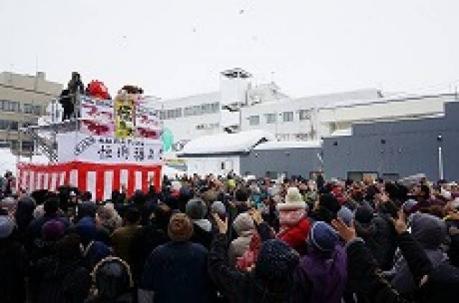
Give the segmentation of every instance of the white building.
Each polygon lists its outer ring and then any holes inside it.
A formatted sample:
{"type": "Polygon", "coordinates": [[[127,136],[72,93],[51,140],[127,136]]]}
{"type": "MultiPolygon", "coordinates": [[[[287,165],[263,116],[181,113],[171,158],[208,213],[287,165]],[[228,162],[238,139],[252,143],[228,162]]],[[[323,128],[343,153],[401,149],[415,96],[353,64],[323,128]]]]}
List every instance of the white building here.
{"type": "Polygon", "coordinates": [[[224,133],[199,137],[188,142],[183,149],[177,154],[186,160],[187,164],[187,173],[203,175],[211,173],[215,175],[225,175],[231,172],[238,174],[242,174],[241,167],[241,156],[245,155],[251,152],[254,147],[265,142],[274,141],[275,137],[269,132],[258,130],[244,131],[230,134],[224,133]]]}
{"type": "Polygon", "coordinates": [[[169,129],[172,133],[177,147],[182,147],[184,143],[201,136],[223,133],[225,132],[230,133],[241,130],[241,115],[240,108],[246,107],[265,102],[273,102],[289,98],[287,96],[279,92],[279,88],[273,83],[264,84],[256,86],[252,84],[252,75],[241,69],[237,68],[221,72],[220,77],[220,86],[218,91],[175,99],[163,100],[156,100],[151,102],[150,108],[157,110],[165,128],[169,129]]]}
{"type": "Polygon", "coordinates": [[[251,74],[241,69],[238,68],[221,72],[219,91],[176,99],[155,101],[151,107],[158,111],[165,127],[171,131],[177,146],[182,148],[184,143],[201,136],[221,133],[225,132],[230,133],[257,129],[267,131],[275,135],[278,140],[285,141],[296,141],[317,140],[328,136],[348,134],[353,123],[389,120],[397,120],[436,116],[444,114],[444,103],[456,100],[456,94],[444,94],[430,95],[385,97],[378,89],[368,89],[299,98],[292,98],[282,93],[277,85],[273,83],[253,85],[251,74]]]}

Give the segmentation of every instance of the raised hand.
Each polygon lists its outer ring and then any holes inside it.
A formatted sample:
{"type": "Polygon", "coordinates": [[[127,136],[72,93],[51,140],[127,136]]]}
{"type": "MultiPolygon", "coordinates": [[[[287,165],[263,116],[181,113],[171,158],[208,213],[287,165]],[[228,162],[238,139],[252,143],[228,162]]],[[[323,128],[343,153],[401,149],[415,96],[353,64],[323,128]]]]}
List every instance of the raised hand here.
{"type": "Polygon", "coordinates": [[[397,219],[391,219],[395,229],[398,234],[401,234],[407,231],[406,216],[402,208],[398,211],[398,215],[397,219]]]}
{"type": "Polygon", "coordinates": [[[212,215],[216,223],[218,230],[220,234],[226,234],[228,229],[228,218],[225,218],[224,222],[217,213],[212,213],[212,215]]]}
{"type": "Polygon", "coordinates": [[[263,222],[262,216],[260,211],[256,209],[251,209],[249,212],[250,215],[254,222],[258,225],[263,222]]]}
{"type": "Polygon", "coordinates": [[[354,223],[352,222],[350,227],[345,224],[339,217],[338,219],[334,219],[331,221],[331,225],[333,226],[340,236],[341,238],[347,242],[349,242],[355,239],[356,237],[356,232],[354,227],[354,223]]]}

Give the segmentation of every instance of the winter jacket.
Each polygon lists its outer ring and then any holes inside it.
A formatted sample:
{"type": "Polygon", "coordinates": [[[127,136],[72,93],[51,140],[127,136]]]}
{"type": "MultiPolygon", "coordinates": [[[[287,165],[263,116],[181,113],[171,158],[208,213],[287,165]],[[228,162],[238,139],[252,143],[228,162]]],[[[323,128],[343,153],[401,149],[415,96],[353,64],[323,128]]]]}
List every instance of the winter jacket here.
{"type": "Polygon", "coordinates": [[[370,251],[361,238],[358,238],[348,243],[346,249],[348,261],[348,285],[349,291],[356,293],[359,297],[359,302],[390,303],[406,302],[390,285],[387,280],[384,279],[379,268],[370,251]]]}
{"type": "Polygon", "coordinates": [[[345,250],[339,243],[331,254],[326,255],[311,248],[307,255],[303,256],[298,267],[295,278],[296,284],[294,293],[296,302],[313,302],[336,303],[340,303],[346,285],[347,277],[347,258],[345,250]]]}
{"type": "Polygon", "coordinates": [[[201,245],[190,242],[170,242],[156,248],[151,254],[147,260],[140,284],[141,289],[154,292],[154,303],[171,302],[192,302],[201,303],[212,302],[213,292],[213,287],[207,271],[207,262],[208,252],[206,248],[201,245]]]}
{"type": "Polygon", "coordinates": [[[310,229],[310,222],[308,218],[302,218],[297,225],[283,229],[281,227],[281,230],[277,236],[280,240],[284,241],[301,254],[306,254],[306,240],[308,236],[310,229]]]}
{"type": "Polygon", "coordinates": [[[293,283],[291,283],[292,287],[281,292],[276,292],[263,286],[258,280],[253,271],[248,273],[235,270],[229,264],[227,260],[227,236],[222,234],[217,234],[214,239],[209,256],[209,271],[212,278],[219,290],[230,302],[241,302],[254,303],[263,302],[267,303],[276,302],[293,302],[292,295],[293,283]]]}
{"type": "Polygon", "coordinates": [[[37,297],[37,303],[77,303],[84,302],[88,295],[91,282],[89,272],[83,265],[80,259],[62,261],[53,256],[47,258],[41,259],[36,266],[34,278],[31,282],[39,284],[37,288],[38,292],[37,297]]]}
{"type": "Polygon", "coordinates": [[[256,230],[248,230],[250,231],[245,231],[241,233],[241,235],[230,243],[228,251],[228,256],[229,262],[231,266],[235,266],[236,264],[237,259],[243,255],[249,248],[251,242],[252,236],[255,231],[256,230]]]}
{"type": "Polygon", "coordinates": [[[374,227],[374,233],[372,236],[372,240],[374,240],[374,244],[371,246],[372,250],[372,254],[377,261],[381,269],[386,270],[392,268],[393,262],[394,257],[397,246],[396,245],[396,234],[392,223],[388,214],[383,213],[379,213],[373,218],[372,223],[374,227]]]}
{"type": "Polygon", "coordinates": [[[211,244],[212,238],[212,225],[209,220],[205,219],[201,219],[199,220],[193,220],[193,234],[190,240],[191,242],[203,245],[206,249],[209,249],[211,244]]]}
{"type": "MultiPolygon", "coordinates": [[[[422,298],[432,300],[432,302],[438,302],[449,301],[459,294],[459,269],[451,265],[446,254],[441,250],[440,246],[446,236],[446,226],[444,222],[436,217],[426,214],[417,213],[411,217],[412,229],[412,235],[417,241],[428,258],[431,264],[431,270],[428,284],[425,287],[429,289],[423,294],[422,298]]],[[[416,297],[418,291],[416,282],[409,267],[408,260],[404,257],[399,263],[394,277],[391,283],[398,291],[406,297],[416,297]]]]}
{"type": "Polygon", "coordinates": [[[448,302],[455,299],[450,297],[451,300],[447,301],[441,300],[439,301],[432,296],[436,289],[445,285],[435,282],[435,275],[432,269],[432,265],[423,249],[417,241],[406,231],[396,237],[397,243],[404,257],[407,261],[407,265],[414,280],[414,285],[419,285],[424,276],[428,276],[428,282],[417,288],[413,298],[403,298],[383,277],[382,273],[363,240],[358,238],[352,241],[347,244],[349,290],[357,293],[363,302],[387,303],[398,302],[448,302]]]}
{"type": "Polygon", "coordinates": [[[9,238],[4,239],[0,239],[0,301],[6,303],[15,303],[24,302],[25,298],[25,276],[28,265],[25,250],[21,244],[10,236],[9,238]]]}

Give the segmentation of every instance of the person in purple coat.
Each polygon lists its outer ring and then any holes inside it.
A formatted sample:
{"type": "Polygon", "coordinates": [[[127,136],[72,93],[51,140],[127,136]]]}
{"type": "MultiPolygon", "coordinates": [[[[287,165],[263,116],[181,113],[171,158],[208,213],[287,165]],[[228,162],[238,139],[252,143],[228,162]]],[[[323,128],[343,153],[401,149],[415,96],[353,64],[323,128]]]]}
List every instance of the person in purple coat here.
{"type": "Polygon", "coordinates": [[[340,303],[347,280],[347,258],[345,250],[340,244],[338,235],[330,225],[322,221],[316,221],[312,227],[309,234],[308,245],[308,253],[302,257],[295,273],[295,283],[294,292],[295,302],[310,302],[335,303],[340,303]]]}

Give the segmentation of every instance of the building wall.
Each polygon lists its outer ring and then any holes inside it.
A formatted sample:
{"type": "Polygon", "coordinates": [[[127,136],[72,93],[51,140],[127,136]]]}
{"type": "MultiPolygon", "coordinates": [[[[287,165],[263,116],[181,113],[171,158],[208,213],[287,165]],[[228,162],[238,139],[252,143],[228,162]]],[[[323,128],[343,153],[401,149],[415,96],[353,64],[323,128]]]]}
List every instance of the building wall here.
{"type": "Polygon", "coordinates": [[[149,104],[149,108],[157,111],[164,127],[170,129],[174,137],[174,142],[181,141],[188,141],[201,136],[220,133],[220,95],[217,91],[212,93],[204,94],[182,98],[166,100],[153,101],[149,104]]]}
{"type": "Polygon", "coordinates": [[[39,72],[34,76],[17,74],[9,72],[2,72],[0,75],[0,141],[9,142],[13,148],[13,152],[19,151],[19,141],[23,140],[22,147],[25,152],[30,152],[33,147],[33,143],[29,137],[19,134],[18,128],[28,125],[36,124],[39,116],[43,115],[49,102],[54,98],[59,95],[62,89],[62,85],[58,83],[47,81],[44,73],[39,72]]]}
{"type": "Polygon", "coordinates": [[[232,171],[237,174],[240,174],[240,160],[239,156],[207,156],[203,157],[195,157],[185,158],[187,166],[187,173],[190,174],[206,175],[211,173],[215,175],[226,175],[232,171]]]}
{"type": "Polygon", "coordinates": [[[346,178],[349,172],[376,172],[381,178],[386,176],[391,178],[407,176],[418,173],[425,173],[430,179],[435,180],[439,178],[439,155],[438,148],[441,147],[444,171],[444,178],[452,180],[459,180],[459,158],[457,154],[459,150],[459,102],[446,103],[445,117],[418,119],[420,120],[385,122],[353,125],[353,136],[325,138],[323,145],[323,158],[327,177],[337,177],[346,178]]]}
{"type": "Polygon", "coordinates": [[[285,99],[274,102],[263,103],[241,109],[241,130],[247,130],[260,129],[268,131],[276,135],[277,139],[285,141],[292,140],[310,140],[315,139],[311,135],[311,127],[313,127],[313,121],[315,113],[313,109],[300,102],[296,102],[288,98],[283,98],[285,99]]]}
{"type": "Polygon", "coordinates": [[[321,163],[317,154],[321,152],[321,148],[288,148],[286,149],[264,150],[252,150],[249,154],[240,156],[240,170],[243,175],[269,176],[275,179],[279,174],[284,174],[288,177],[295,175],[300,175],[307,178],[312,173],[321,170],[321,163]]]}

